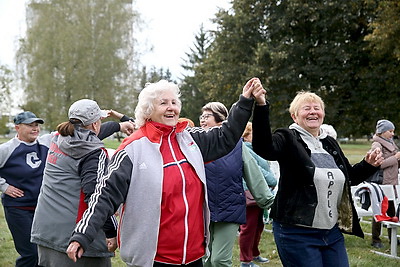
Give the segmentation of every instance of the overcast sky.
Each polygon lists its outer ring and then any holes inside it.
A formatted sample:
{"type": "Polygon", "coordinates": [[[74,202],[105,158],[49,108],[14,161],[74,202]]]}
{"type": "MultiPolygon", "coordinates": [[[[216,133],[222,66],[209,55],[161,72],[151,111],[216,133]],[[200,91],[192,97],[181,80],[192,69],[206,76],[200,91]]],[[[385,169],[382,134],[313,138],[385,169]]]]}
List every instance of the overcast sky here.
{"type": "MultiPolygon", "coordinates": [[[[183,62],[182,58],[185,58],[185,52],[189,52],[194,42],[194,37],[198,32],[201,24],[204,24],[205,29],[210,29],[216,27],[210,23],[210,19],[213,18],[219,7],[226,9],[230,6],[229,0],[136,0],[136,7],[147,25],[141,34],[139,42],[143,48],[149,48],[153,47],[152,51],[142,56],[141,61],[148,66],[154,65],[158,68],[169,68],[174,77],[179,77],[182,70],[180,66],[183,62]]],[[[0,64],[8,65],[10,68],[14,68],[14,58],[19,38],[25,34],[25,6],[26,0],[0,0],[0,64]]]]}

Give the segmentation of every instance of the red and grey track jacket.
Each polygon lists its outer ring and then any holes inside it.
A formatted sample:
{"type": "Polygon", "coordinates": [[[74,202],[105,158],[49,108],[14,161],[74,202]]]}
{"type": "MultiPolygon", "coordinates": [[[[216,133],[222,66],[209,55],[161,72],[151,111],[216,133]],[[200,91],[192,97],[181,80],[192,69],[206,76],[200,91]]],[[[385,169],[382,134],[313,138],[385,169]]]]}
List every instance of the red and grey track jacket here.
{"type": "Polygon", "coordinates": [[[226,154],[235,147],[250,117],[253,104],[253,100],[242,97],[232,108],[227,120],[219,127],[207,132],[200,128],[184,129],[188,123],[179,123],[171,129],[170,135],[171,139],[165,138],[164,132],[154,123],[148,122],[136,132],[125,140],[113,157],[108,168],[108,173],[97,184],[96,191],[92,196],[87,210],[78,224],[70,241],[77,241],[86,249],[105,220],[123,204],[119,233],[120,254],[122,259],[129,266],[153,266],[154,260],[164,261],[166,259],[180,260],[179,264],[190,262],[199,258],[204,252],[191,251],[192,248],[198,249],[198,238],[202,237],[200,242],[204,242],[204,249],[208,241],[209,210],[207,204],[206,183],[204,167],[204,163],[218,158],[226,154]],[[164,185],[168,178],[165,163],[175,165],[171,172],[175,175],[175,181],[180,180],[181,189],[175,192],[176,187],[171,187],[170,193],[164,185]],[[173,216],[164,216],[169,208],[178,208],[182,214],[178,214],[182,220],[178,223],[174,221],[174,227],[169,231],[161,225],[166,224],[171,225],[163,219],[177,219],[173,216]],[[171,207],[165,204],[164,197],[169,194],[177,195],[173,200],[181,199],[182,204],[171,207]],[[201,181],[201,187],[195,186],[195,190],[186,190],[188,181],[196,182],[201,181]],[[203,208],[199,217],[196,212],[195,198],[203,208]],[[162,243],[170,238],[177,238],[172,247],[162,243]],[[196,179],[186,179],[186,175],[196,174],[196,179]],[[191,218],[193,209],[196,216],[191,218]],[[182,154],[176,153],[178,149],[182,154]]]}

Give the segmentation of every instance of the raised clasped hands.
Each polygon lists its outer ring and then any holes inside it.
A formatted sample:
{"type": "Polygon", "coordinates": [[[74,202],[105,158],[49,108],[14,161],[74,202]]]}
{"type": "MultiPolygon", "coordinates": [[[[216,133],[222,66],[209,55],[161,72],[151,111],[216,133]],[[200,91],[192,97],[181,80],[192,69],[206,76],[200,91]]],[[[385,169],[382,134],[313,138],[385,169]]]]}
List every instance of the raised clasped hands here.
{"type": "Polygon", "coordinates": [[[259,78],[254,77],[247,82],[243,88],[243,92],[242,93],[244,97],[248,98],[253,97],[258,105],[265,105],[266,103],[266,91],[263,87],[259,78]]]}
{"type": "Polygon", "coordinates": [[[365,159],[366,162],[376,167],[380,166],[382,163],[384,159],[380,148],[379,147],[372,150],[368,151],[364,159],[365,159]]]}

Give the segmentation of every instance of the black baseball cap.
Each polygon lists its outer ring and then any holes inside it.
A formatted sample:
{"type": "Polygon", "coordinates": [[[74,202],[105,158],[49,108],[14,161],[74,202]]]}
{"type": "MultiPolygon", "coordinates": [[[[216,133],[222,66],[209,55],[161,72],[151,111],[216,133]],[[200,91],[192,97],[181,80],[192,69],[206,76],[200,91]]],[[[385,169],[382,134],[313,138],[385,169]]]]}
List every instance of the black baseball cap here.
{"type": "Polygon", "coordinates": [[[33,113],[29,111],[25,111],[16,115],[15,119],[14,117],[14,122],[16,125],[21,124],[29,124],[35,122],[42,124],[44,123],[44,120],[40,118],[39,118],[33,113]]]}

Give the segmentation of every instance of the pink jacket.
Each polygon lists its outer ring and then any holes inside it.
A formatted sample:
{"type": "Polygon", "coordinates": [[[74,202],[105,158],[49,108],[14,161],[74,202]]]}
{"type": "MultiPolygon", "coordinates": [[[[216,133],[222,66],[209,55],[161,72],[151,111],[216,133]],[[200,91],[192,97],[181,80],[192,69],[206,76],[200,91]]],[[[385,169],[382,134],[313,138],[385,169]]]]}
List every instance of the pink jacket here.
{"type": "Polygon", "coordinates": [[[374,135],[372,144],[371,149],[380,148],[383,154],[384,160],[380,168],[383,169],[383,184],[396,185],[398,184],[398,175],[399,163],[394,155],[399,151],[399,148],[393,143],[386,140],[378,135],[374,135]]]}

